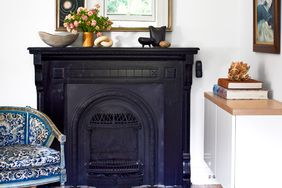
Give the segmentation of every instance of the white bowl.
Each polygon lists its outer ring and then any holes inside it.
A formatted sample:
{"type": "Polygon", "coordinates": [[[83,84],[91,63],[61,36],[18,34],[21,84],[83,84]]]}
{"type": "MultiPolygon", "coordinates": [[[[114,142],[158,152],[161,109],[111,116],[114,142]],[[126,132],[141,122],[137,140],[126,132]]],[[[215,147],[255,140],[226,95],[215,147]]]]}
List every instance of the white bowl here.
{"type": "Polygon", "coordinates": [[[41,31],[39,31],[39,35],[42,41],[46,43],[48,45],[54,47],[65,47],[73,43],[77,38],[79,34],[78,33],[76,34],[57,35],[56,35],[41,31]]]}

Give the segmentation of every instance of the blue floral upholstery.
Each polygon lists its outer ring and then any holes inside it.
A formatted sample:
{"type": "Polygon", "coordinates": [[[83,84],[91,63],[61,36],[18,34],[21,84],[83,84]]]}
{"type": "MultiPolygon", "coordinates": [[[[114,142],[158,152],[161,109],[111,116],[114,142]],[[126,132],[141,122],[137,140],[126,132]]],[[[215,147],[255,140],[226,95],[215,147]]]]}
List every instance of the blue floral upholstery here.
{"type": "Polygon", "coordinates": [[[27,180],[40,179],[48,178],[58,176],[61,174],[61,169],[60,165],[52,165],[54,166],[40,167],[34,168],[20,169],[16,171],[12,170],[6,171],[0,171],[0,180],[1,178],[0,186],[1,184],[2,183],[13,183],[22,182],[27,180]]]}
{"type": "Polygon", "coordinates": [[[24,144],[25,142],[25,135],[26,119],[26,115],[27,114],[18,112],[16,113],[4,112],[0,112],[0,147],[2,146],[6,146],[16,144],[24,144]]]}
{"type": "Polygon", "coordinates": [[[61,134],[50,119],[44,114],[34,109],[27,107],[28,108],[12,107],[0,107],[0,188],[27,186],[32,186],[60,181],[63,186],[66,180],[66,174],[64,158],[64,148],[65,136],[61,134]],[[61,152],[49,148],[54,138],[55,137],[59,140],[61,147],[61,152]]]}
{"type": "Polygon", "coordinates": [[[0,171],[7,170],[13,170],[25,168],[30,167],[37,167],[48,166],[58,164],[60,164],[60,152],[57,151],[47,147],[42,146],[24,145],[12,145],[14,146],[0,147],[0,171]]]}
{"type": "Polygon", "coordinates": [[[29,126],[29,143],[33,145],[40,145],[45,144],[49,137],[51,132],[50,128],[46,124],[45,125],[41,119],[34,115],[30,115],[29,126]]]}

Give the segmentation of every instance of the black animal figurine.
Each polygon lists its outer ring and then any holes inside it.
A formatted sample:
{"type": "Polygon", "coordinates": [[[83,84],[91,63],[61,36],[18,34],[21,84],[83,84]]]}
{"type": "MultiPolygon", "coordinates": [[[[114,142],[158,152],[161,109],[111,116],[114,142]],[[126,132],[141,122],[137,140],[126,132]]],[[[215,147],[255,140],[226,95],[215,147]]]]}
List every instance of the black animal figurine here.
{"type": "Polygon", "coordinates": [[[139,37],[138,40],[140,44],[142,44],[143,49],[147,44],[150,48],[152,44],[155,47],[159,47],[161,41],[166,42],[165,45],[161,45],[161,47],[169,47],[170,45],[171,44],[165,41],[166,30],[166,26],[163,26],[159,28],[156,28],[152,26],[149,26],[150,36],[150,38],[144,37],[139,37]]]}
{"type": "Polygon", "coordinates": [[[147,45],[151,48],[151,44],[153,43],[153,40],[150,38],[143,37],[139,37],[138,40],[139,43],[142,44],[143,49],[144,48],[146,44],[147,45]]]}

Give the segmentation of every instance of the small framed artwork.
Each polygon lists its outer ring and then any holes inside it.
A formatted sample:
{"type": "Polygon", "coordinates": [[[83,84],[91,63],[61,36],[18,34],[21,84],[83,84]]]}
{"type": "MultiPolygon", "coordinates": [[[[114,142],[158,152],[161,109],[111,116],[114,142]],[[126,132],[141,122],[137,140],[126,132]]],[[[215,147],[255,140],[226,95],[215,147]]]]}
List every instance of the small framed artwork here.
{"type": "Polygon", "coordinates": [[[79,8],[77,7],[83,7],[84,5],[84,0],[56,0],[56,31],[64,31],[66,30],[63,25],[66,14],[67,16],[71,11],[75,11],[79,8]]]}
{"type": "Polygon", "coordinates": [[[270,53],[280,54],[280,0],[253,0],[253,51],[257,52],[261,52],[270,53]]]}

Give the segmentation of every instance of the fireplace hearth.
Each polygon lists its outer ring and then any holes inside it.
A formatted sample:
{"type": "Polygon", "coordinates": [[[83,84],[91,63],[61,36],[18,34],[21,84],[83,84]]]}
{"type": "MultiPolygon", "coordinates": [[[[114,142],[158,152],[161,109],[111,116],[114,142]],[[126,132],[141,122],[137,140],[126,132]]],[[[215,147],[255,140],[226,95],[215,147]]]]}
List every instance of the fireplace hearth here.
{"type": "Polygon", "coordinates": [[[173,187],[182,188],[190,187],[190,150],[189,146],[190,132],[190,91],[192,80],[193,54],[197,54],[198,48],[175,48],[163,49],[155,48],[151,49],[129,48],[29,48],[30,53],[34,54],[35,80],[38,97],[38,109],[48,114],[61,130],[67,135],[66,152],[67,185],[78,186],[86,185],[101,188],[161,187],[173,187]]]}

